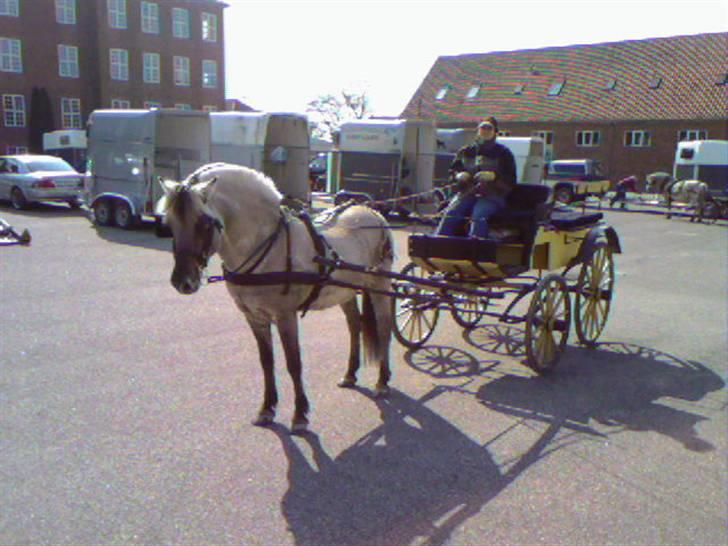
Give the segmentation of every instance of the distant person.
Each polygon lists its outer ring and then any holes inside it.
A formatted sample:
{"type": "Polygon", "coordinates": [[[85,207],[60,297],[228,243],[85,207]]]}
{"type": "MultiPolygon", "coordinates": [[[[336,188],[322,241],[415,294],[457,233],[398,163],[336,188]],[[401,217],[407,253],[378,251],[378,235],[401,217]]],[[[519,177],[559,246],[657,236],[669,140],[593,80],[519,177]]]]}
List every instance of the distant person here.
{"type": "Polygon", "coordinates": [[[505,208],[507,196],[516,183],[516,168],[514,156],[508,148],[496,142],[498,127],[497,120],[493,117],[488,117],[478,125],[477,136],[473,144],[463,147],[458,151],[450,169],[460,184],[460,191],[455,197],[435,231],[437,235],[457,236],[464,233],[466,222],[470,219],[469,237],[487,238],[489,231],[489,219],[496,213],[505,208]]]}
{"type": "Polygon", "coordinates": [[[621,204],[620,209],[626,209],[627,199],[627,191],[636,192],[637,176],[631,175],[618,181],[615,187],[615,192],[610,201],[610,209],[619,201],[621,204]]]}

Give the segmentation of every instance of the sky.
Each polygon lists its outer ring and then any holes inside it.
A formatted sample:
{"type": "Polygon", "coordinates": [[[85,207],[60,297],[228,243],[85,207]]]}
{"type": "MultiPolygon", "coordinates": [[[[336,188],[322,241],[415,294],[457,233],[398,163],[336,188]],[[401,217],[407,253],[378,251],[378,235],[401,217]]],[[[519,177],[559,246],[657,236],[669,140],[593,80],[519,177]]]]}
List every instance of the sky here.
{"type": "Polygon", "coordinates": [[[427,0],[223,0],[229,6],[225,11],[226,97],[238,99],[258,110],[267,111],[305,112],[307,104],[321,95],[337,94],[344,90],[367,94],[373,115],[398,117],[439,56],[516,50],[728,31],[728,0],[427,0]]]}

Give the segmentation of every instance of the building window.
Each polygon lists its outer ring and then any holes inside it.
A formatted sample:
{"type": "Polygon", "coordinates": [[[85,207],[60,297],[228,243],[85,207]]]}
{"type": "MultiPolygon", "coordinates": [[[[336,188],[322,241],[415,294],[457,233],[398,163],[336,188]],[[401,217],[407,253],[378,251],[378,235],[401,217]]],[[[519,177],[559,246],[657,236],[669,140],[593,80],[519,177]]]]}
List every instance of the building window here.
{"type": "Polygon", "coordinates": [[[127,29],[126,0],[107,0],[108,22],[110,28],[121,29],[127,29]]]}
{"type": "Polygon", "coordinates": [[[184,103],[176,103],[174,106],[175,109],[188,111],[192,110],[192,108],[190,104],[184,103]]]}
{"type": "Polygon", "coordinates": [[[186,39],[190,37],[189,12],[187,9],[179,8],[172,8],[173,30],[173,36],[176,38],[181,38],[186,39]]]}
{"type": "Polygon", "coordinates": [[[65,129],[78,129],[82,128],[81,109],[80,99],[76,98],[65,98],[61,98],[61,113],[62,127],[65,129]]]}
{"type": "Polygon", "coordinates": [[[435,100],[443,100],[446,96],[450,88],[450,86],[449,85],[445,85],[439,90],[435,96],[435,100]]]}
{"type": "Polygon", "coordinates": [[[535,131],[531,134],[542,139],[545,145],[552,145],[553,143],[554,133],[551,131],[535,131]]]}
{"type": "Polygon", "coordinates": [[[525,84],[518,84],[514,87],[513,92],[513,94],[517,95],[521,95],[523,92],[525,88],[525,84]]]}
{"type": "Polygon", "coordinates": [[[0,16],[8,16],[19,17],[19,0],[0,0],[0,16]]]}
{"type": "Polygon", "coordinates": [[[557,80],[552,83],[548,91],[548,95],[553,96],[559,96],[561,93],[565,84],[565,79],[560,79],[562,80],[557,80]]]}
{"type": "Polygon", "coordinates": [[[141,4],[141,28],[143,33],[159,34],[159,8],[158,3],[142,1],[141,4]]]}
{"type": "Polygon", "coordinates": [[[190,86],[190,61],[188,57],[175,56],[173,57],[174,69],[174,83],[178,86],[190,86]]]}
{"type": "Polygon", "coordinates": [[[476,85],[471,87],[468,91],[466,95],[466,99],[472,100],[472,99],[476,98],[479,93],[481,87],[480,85],[476,85]]]}
{"type": "Polygon", "coordinates": [[[648,84],[649,88],[652,89],[658,89],[661,85],[662,81],[662,77],[658,75],[653,75],[648,84]]]}
{"type": "Polygon", "coordinates": [[[76,24],[76,0],[55,0],[56,14],[56,21],[60,24],[67,24],[72,25],[76,24]]]}
{"type": "Polygon", "coordinates": [[[684,141],[705,140],[708,138],[708,134],[706,130],[683,130],[678,132],[678,142],[684,141]]]}
{"type": "Polygon", "coordinates": [[[599,146],[601,138],[600,137],[600,131],[580,131],[576,133],[576,145],[582,147],[594,147],[599,146]]]}
{"type": "Polygon", "coordinates": [[[28,154],[29,151],[27,146],[15,145],[8,145],[6,149],[8,155],[21,155],[28,154]]]}
{"type": "Polygon", "coordinates": [[[213,60],[202,60],[202,86],[206,88],[216,88],[218,83],[217,74],[217,62],[213,60]]]}
{"type": "Polygon", "coordinates": [[[21,41],[16,39],[6,38],[0,38],[0,71],[21,73],[23,71],[21,51],[21,41]]]}
{"type": "Polygon", "coordinates": [[[59,44],[57,50],[58,48],[59,76],[67,78],[79,78],[78,49],[76,46],[71,46],[59,44]]]}
{"type": "Polygon", "coordinates": [[[617,80],[615,78],[611,78],[606,81],[603,87],[604,90],[610,91],[615,89],[617,84],[617,80]]]}
{"type": "Polygon", "coordinates": [[[160,83],[160,55],[157,53],[145,53],[143,55],[143,81],[146,83],[160,83]]]}
{"type": "Polygon", "coordinates": [[[25,100],[23,95],[6,94],[2,96],[3,110],[3,119],[5,127],[26,127],[26,117],[25,100]]]}
{"type": "Polygon", "coordinates": [[[202,110],[205,112],[214,112],[218,111],[218,110],[217,106],[211,105],[203,105],[202,110]]]}
{"type": "Polygon", "coordinates": [[[111,108],[114,109],[129,109],[131,108],[131,104],[129,100],[123,99],[112,99],[111,102],[111,108]]]}
{"type": "Polygon", "coordinates": [[[116,80],[126,81],[129,79],[128,64],[128,51],[124,49],[110,49],[110,73],[111,79],[116,80]]]}
{"type": "Polygon", "coordinates": [[[203,12],[202,15],[202,37],[203,41],[217,42],[217,15],[203,12]]]}
{"type": "Polygon", "coordinates": [[[156,101],[145,101],[144,104],[144,108],[147,109],[157,109],[162,107],[160,102],[156,101]]]}
{"type": "Polygon", "coordinates": [[[632,131],[626,131],[624,135],[624,145],[627,147],[649,147],[651,144],[651,136],[650,132],[641,130],[636,130],[632,131]]]}

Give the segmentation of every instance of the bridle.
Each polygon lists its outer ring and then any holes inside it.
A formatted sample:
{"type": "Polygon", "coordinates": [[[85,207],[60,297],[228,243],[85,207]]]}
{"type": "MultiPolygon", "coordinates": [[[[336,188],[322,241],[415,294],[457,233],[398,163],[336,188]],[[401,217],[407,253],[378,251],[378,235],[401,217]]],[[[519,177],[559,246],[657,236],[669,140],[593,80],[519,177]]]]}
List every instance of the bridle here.
{"type": "Polygon", "coordinates": [[[220,220],[202,212],[195,225],[195,235],[201,234],[202,240],[199,251],[195,251],[184,248],[178,251],[177,246],[176,239],[173,239],[173,251],[175,258],[180,257],[192,259],[197,264],[200,269],[205,269],[213,252],[212,248],[215,232],[222,233],[223,226],[220,220]]]}

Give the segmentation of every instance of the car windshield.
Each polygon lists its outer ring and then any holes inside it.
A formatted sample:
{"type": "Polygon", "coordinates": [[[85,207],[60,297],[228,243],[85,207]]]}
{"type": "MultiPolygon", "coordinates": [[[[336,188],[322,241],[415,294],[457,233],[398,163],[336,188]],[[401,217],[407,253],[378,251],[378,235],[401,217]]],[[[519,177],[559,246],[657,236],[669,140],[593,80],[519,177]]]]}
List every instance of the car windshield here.
{"type": "Polygon", "coordinates": [[[59,158],[43,158],[41,159],[35,159],[24,161],[24,163],[30,172],[44,171],[67,172],[75,172],[73,168],[65,161],[59,158]]]}
{"type": "Polygon", "coordinates": [[[582,164],[551,164],[551,173],[576,174],[584,174],[585,170],[585,166],[582,164]]]}

